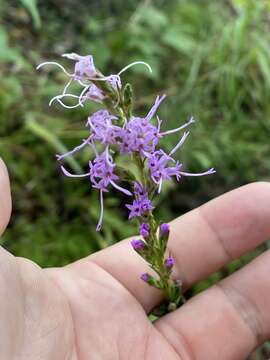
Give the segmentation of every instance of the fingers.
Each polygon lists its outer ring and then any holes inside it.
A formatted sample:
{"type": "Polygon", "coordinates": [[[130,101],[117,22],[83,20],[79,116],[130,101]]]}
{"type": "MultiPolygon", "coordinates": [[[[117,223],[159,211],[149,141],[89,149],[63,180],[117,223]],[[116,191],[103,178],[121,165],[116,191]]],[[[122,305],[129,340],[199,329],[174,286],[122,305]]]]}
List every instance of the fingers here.
{"type": "MultiPolygon", "coordinates": [[[[171,225],[171,232],[168,246],[176,261],[174,276],[183,280],[185,287],[189,286],[222,267],[228,262],[265,241],[270,234],[270,183],[254,183],[240,188],[221,196],[173,221],[171,225]]],[[[134,252],[130,245],[130,241],[126,240],[80,261],[84,262],[93,261],[111,274],[123,284],[141,303],[147,311],[159,303],[161,299],[160,292],[144,283],[139,278],[141,273],[149,272],[149,268],[142,258],[134,252]]],[[[79,261],[75,266],[81,266],[79,261]]]]}
{"type": "Polygon", "coordinates": [[[159,320],[156,324],[157,329],[164,335],[182,359],[207,359],[232,360],[245,359],[251,351],[257,347],[270,336],[270,284],[269,280],[270,260],[270,252],[268,251],[246,266],[223,281],[217,286],[211,288],[193,298],[181,308],[159,320]]]}
{"type": "Polygon", "coordinates": [[[5,165],[1,158],[0,159],[0,235],[3,233],[9,221],[11,212],[11,198],[9,180],[8,173],[5,165]]]}
{"type": "Polygon", "coordinates": [[[241,255],[254,248],[265,241],[270,236],[270,183],[259,182],[244,186],[215,199],[175,221],[173,223],[169,247],[176,260],[176,273],[187,287],[204,278],[220,268],[233,259],[237,258],[241,255]]]}

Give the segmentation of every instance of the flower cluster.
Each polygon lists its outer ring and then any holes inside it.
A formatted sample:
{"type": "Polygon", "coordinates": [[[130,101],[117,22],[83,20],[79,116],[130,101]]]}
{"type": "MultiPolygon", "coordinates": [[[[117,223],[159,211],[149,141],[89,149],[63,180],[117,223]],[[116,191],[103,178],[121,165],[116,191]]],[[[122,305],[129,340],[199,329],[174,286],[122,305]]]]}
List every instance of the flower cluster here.
{"type": "Polygon", "coordinates": [[[75,62],[74,70],[71,74],[61,64],[54,62],[46,62],[39,65],[38,69],[45,65],[54,65],[59,67],[66,75],[68,79],[61,94],[51,99],[50,105],[56,101],[67,109],[85,105],[89,100],[101,104],[101,109],[90,115],[87,120],[86,124],[89,134],[78,146],[64,154],[57,155],[57,160],[61,161],[88,146],[92,149],[94,159],[89,162],[89,171],[83,174],[72,174],[61,163],[61,169],[66,176],[73,177],[88,177],[92,187],[98,190],[100,194],[100,216],[97,227],[100,231],[103,218],[103,194],[108,192],[111,187],[133,198],[126,206],[129,211],[129,219],[136,218],[139,222],[140,226],[139,230],[141,238],[132,239],[131,244],[134,249],[149,262],[152,268],[159,276],[159,280],[146,273],[140,277],[146,282],[162,290],[168,300],[178,305],[180,300],[180,289],[176,282],[169,281],[174,263],[174,257],[165,255],[169,233],[169,224],[163,224],[159,226],[153,215],[154,203],[154,198],[162,189],[162,182],[174,178],[178,181],[184,176],[201,176],[211,174],[215,172],[213,168],[201,173],[190,173],[182,170],[183,166],[179,161],[174,159],[173,155],[178,151],[188,137],[189,132],[184,132],[177,143],[169,153],[160,148],[160,139],[183,130],[194,122],[193,118],[184,124],[175,129],[162,131],[160,118],[156,115],[159,107],[166,97],[165,95],[158,96],[151,108],[145,116],[139,117],[132,114],[132,94],[130,84],[123,85],[120,75],[132,66],[139,64],[143,64],[151,71],[150,65],[140,61],[131,64],[122,69],[118,74],[103,75],[95,66],[92,55],[82,56],[71,52],[62,56],[75,62]],[[118,164],[118,157],[129,158],[137,171],[131,174],[118,164]],[[70,86],[75,81],[83,88],[78,95],[67,92],[70,86]],[[68,105],[63,101],[67,98],[76,99],[76,104],[68,105]],[[101,153],[97,151],[97,143],[102,148],[101,153]],[[127,182],[125,186],[119,185],[123,181],[127,182]],[[125,177],[121,177],[121,173],[125,173],[125,177]]]}

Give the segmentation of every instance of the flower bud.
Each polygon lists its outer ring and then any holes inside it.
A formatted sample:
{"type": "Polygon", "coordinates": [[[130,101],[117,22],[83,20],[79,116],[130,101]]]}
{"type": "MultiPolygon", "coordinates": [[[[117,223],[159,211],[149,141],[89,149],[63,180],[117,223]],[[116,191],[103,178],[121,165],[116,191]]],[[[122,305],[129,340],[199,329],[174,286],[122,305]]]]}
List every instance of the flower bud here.
{"type": "Polygon", "coordinates": [[[161,236],[166,236],[166,235],[168,236],[170,229],[168,224],[166,223],[164,223],[160,225],[160,230],[161,236]]]}
{"type": "Polygon", "coordinates": [[[145,238],[149,237],[150,233],[149,230],[150,232],[150,228],[149,224],[145,223],[142,223],[140,226],[140,235],[145,238]]]}
{"type": "Polygon", "coordinates": [[[175,262],[172,256],[169,256],[165,261],[164,263],[166,268],[169,270],[170,268],[171,270],[175,262]]]}
{"type": "Polygon", "coordinates": [[[149,285],[154,287],[158,289],[161,289],[159,280],[154,278],[154,277],[147,273],[143,273],[140,278],[149,285]]]}
{"type": "Polygon", "coordinates": [[[133,92],[131,84],[127,83],[124,88],[123,95],[124,93],[124,105],[128,112],[130,113],[132,106],[133,96],[133,92]]]}
{"type": "Polygon", "coordinates": [[[145,246],[145,244],[142,240],[138,239],[132,239],[131,244],[134,250],[136,251],[140,251],[144,250],[145,246]]]}
{"type": "Polygon", "coordinates": [[[151,277],[148,273],[143,273],[141,276],[141,280],[142,280],[147,283],[150,281],[151,277]]]}

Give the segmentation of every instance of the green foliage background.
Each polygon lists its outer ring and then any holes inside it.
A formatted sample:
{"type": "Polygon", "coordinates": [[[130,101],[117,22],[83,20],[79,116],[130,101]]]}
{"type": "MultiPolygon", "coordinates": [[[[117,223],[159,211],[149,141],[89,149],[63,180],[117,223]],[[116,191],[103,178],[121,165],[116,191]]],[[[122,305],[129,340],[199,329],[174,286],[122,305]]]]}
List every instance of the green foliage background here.
{"type": "MultiPolygon", "coordinates": [[[[160,92],[169,95],[159,112],[166,128],[177,127],[192,115],[198,120],[187,143],[178,157],[192,172],[215,166],[217,175],[206,178],[184,179],[181,183],[167,186],[160,200],[161,205],[160,216],[166,221],[177,216],[232,188],[257,180],[269,180],[270,168],[270,148],[269,144],[270,126],[270,0],[230,0],[226,1],[196,0],[95,1],[71,0],[25,0],[17,1],[1,0],[0,7],[0,154],[9,166],[12,185],[14,211],[9,229],[1,239],[1,244],[17,255],[29,257],[43,266],[62,265],[109,245],[135,232],[135,226],[127,222],[123,199],[111,194],[107,196],[105,221],[102,234],[96,233],[95,226],[99,211],[97,193],[91,190],[87,181],[71,181],[61,175],[54,155],[78,144],[85,135],[84,125],[87,115],[97,108],[93,105],[69,111],[56,105],[48,107],[48,100],[61,91],[66,79],[63,73],[49,67],[37,73],[34,66],[45,60],[58,60],[67,66],[72,65],[60,58],[60,54],[73,51],[83,54],[93,54],[96,66],[105,74],[115,73],[131,61],[140,60],[148,62],[154,70],[152,76],[140,65],[125,74],[125,80],[133,83],[136,94],[136,107],[139,114],[144,114],[160,92]]],[[[249,257],[233,263],[223,271],[195,287],[191,292],[197,292],[240,266],[264,248],[259,249],[249,257]]],[[[87,162],[88,152],[69,160],[69,166],[75,171],[81,171],[87,162]]],[[[172,135],[163,144],[168,150],[178,139],[172,135]]]]}

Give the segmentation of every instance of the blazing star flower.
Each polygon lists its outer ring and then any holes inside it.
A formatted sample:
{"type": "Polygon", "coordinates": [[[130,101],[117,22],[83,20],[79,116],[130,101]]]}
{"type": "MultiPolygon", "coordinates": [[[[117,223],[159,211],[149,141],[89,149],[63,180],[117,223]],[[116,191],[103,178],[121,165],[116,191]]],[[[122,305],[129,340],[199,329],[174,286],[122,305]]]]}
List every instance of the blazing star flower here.
{"type": "Polygon", "coordinates": [[[129,219],[131,219],[135,217],[140,217],[147,214],[148,213],[154,209],[152,203],[148,197],[148,195],[147,191],[140,183],[136,182],[134,184],[134,191],[135,199],[134,199],[132,204],[126,204],[125,206],[130,210],[129,219]]]}
{"type": "Polygon", "coordinates": [[[106,81],[116,90],[118,90],[122,88],[122,86],[121,79],[119,75],[111,75],[107,77],[106,76],[106,81]]]}
{"type": "Polygon", "coordinates": [[[134,200],[132,204],[126,204],[126,207],[130,210],[129,219],[131,219],[135,217],[140,217],[146,214],[154,209],[150,200],[148,199],[142,199],[138,200],[134,200]]]}
{"type": "Polygon", "coordinates": [[[89,161],[89,167],[90,169],[89,174],[92,184],[92,186],[107,193],[107,189],[110,184],[118,190],[122,192],[127,195],[132,195],[131,192],[121,187],[115,183],[115,180],[118,180],[119,178],[114,172],[115,165],[112,160],[107,147],[106,150],[101,154],[96,156],[93,162],[89,161]]]}
{"type": "Polygon", "coordinates": [[[99,155],[97,155],[93,162],[89,161],[89,172],[84,174],[72,174],[67,171],[62,165],[61,168],[64,174],[69,177],[90,177],[91,182],[93,187],[100,190],[100,208],[101,206],[100,218],[97,226],[97,230],[100,230],[103,218],[103,192],[108,192],[108,186],[111,185],[115,188],[120,191],[126,195],[130,196],[133,194],[126,189],[123,188],[115,183],[115,180],[118,180],[119,178],[113,171],[115,166],[109,153],[108,146],[103,153],[99,155]]]}
{"type": "Polygon", "coordinates": [[[139,153],[148,152],[153,152],[156,147],[161,136],[159,133],[160,129],[160,125],[157,127],[150,122],[150,121],[156,112],[161,102],[165,99],[165,95],[160,97],[158,96],[153,106],[148,113],[145,118],[137,117],[132,117],[123,129],[122,136],[122,143],[120,147],[121,152],[124,153],[141,152],[139,153]]]}
{"type": "Polygon", "coordinates": [[[143,185],[138,182],[135,182],[133,185],[134,189],[134,193],[135,197],[140,199],[144,198],[148,198],[147,190],[143,185]]]}
{"type": "Polygon", "coordinates": [[[133,152],[141,152],[145,151],[148,152],[152,152],[155,148],[159,140],[157,127],[153,125],[147,120],[145,118],[133,117],[126,125],[122,132],[122,143],[120,147],[121,152],[130,154],[133,152]]]}
{"type": "Polygon", "coordinates": [[[86,93],[82,95],[80,95],[81,97],[81,101],[84,102],[88,100],[90,100],[98,103],[102,103],[102,102],[106,97],[102,90],[101,90],[94,84],[90,84],[88,88],[86,93]]]}
{"type": "Polygon", "coordinates": [[[88,77],[88,78],[92,78],[96,77],[97,72],[96,71],[93,60],[93,56],[92,55],[82,56],[75,53],[71,53],[67,54],[63,54],[62,56],[75,61],[74,78],[76,80],[83,80],[88,77]]]}
{"type": "Polygon", "coordinates": [[[153,182],[159,186],[158,191],[159,193],[161,190],[163,180],[170,180],[174,175],[178,182],[182,176],[202,176],[209,175],[215,173],[215,170],[212,168],[204,172],[200,173],[193,173],[185,172],[181,171],[182,166],[179,162],[174,160],[170,155],[172,154],[181,146],[188,135],[188,133],[185,133],[182,138],[168,156],[163,150],[158,150],[150,154],[145,154],[148,161],[148,165],[153,182]],[[167,166],[170,162],[176,164],[173,166],[167,166]]]}
{"type": "Polygon", "coordinates": [[[72,174],[65,169],[62,164],[61,168],[64,174],[69,177],[89,177],[91,181],[92,186],[104,192],[108,191],[108,187],[110,184],[118,190],[122,192],[127,195],[132,195],[132,193],[116,184],[115,181],[120,178],[113,172],[115,165],[112,160],[107,147],[103,154],[97,155],[93,162],[89,161],[89,172],[82,174],[72,174]]]}
{"type": "Polygon", "coordinates": [[[182,165],[177,162],[175,163],[174,159],[168,155],[162,150],[158,150],[147,156],[148,164],[152,180],[157,184],[159,184],[163,180],[170,180],[172,176],[175,176],[177,180],[180,178],[180,170],[181,166],[182,165]],[[167,166],[169,162],[174,162],[176,166],[167,166]]]}
{"type": "Polygon", "coordinates": [[[169,224],[163,223],[158,227],[159,222],[154,215],[152,202],[156,187],[160,193],[163,180],[171,180],[174,176],[178,182],[182,176],[200,176],[212,174],[216,171],[212,168],[202,173],[191,173],[182,171],[182,165],[172,157],[183,145],[190,132],[185,132],[171,151],[167,154],[159,146],[160,139],[168,135],[179,132],[195,122],[192,118],[184,124],[173,129],[162,131],[161,126],[162,122],[157,115],[157,123],[152,121],[161,103],[165,99],[165,95],[157,97],[154,104],[145,117],[130,116],[129,100],[127,87],[123,87],[120,75],[128,69],[137,64],[142,64],[152,71],[151,67],[147,64],[139,61],[128,65],[117,73],[105,76],[99,71],[95,67],[92,55],[83,56],[73,53],[62,55],[71,60],[75,61],[74,72],[70,74],[61,64],[54,62],[46,62],[39,65],[37,69],[45,65],[55,65],[65,73],[68,79],[61,94],[51,99],[49,105],[56,101],[66,108],[74,108],[84,105],[88,100],[103,104],[103,108],[89,116],[86,125],[89,130],[89,135],[78,146],[64,154],[57,156],[58,160],[62,160],[66,157],[73,155],[88,145],[93,149],[94,159],[89,164],[89,171],[84,174],[70,174],[62,164],[61,169],[66,176],[73,177],[88,177],[93,188],[98,189],[100,197],[100,213],[97,230],[101,228],[104,210],[103,199],[104,194],[112,187],[133,198],[132,203],[125,205],[129,211],[129,219],[138,217],[140,221],[139,231],[143,240],[135,238],[131,242],[133,249],[148,261],[159,277],[158,279],[146,273],[141,275],[141,279],[150,285],[155,287],[163,292],[168,303],[168,311],[177,308],[181,301],[181,286],[170,278],[174,260],[172,256],[165,258],[166,251],[169,234],[169,224]],[[130,159],[131,165],[129,170],[117,166],[118,158],[122,154],[130,159]],[[68,92],[69,87],[74,80],[82,88],[78,96],[68,92]],[[132,193],[118,184],[121,179],[121,173],[132,187],[132,193]],[[66,98],[76,99],[76,103],[72,105],[63,103],[66,98]],[[99,154],[96,148],[97,143],[102,149],[99,154]],[[137,167],[137,171],[133,171],[133,167],[137,167]],[[111,154],[115,154],[114,160],[111,154]]]}
{"type": "Polygon", "coordinates": [[[106,110],[99,110],[89,117],[87,123],[91,127],[92,139],[99,141],[106,145],[116,144],[121,137],[121,127],[113,125],[112,121],[118,118],[111,114],[106,110]]]}

